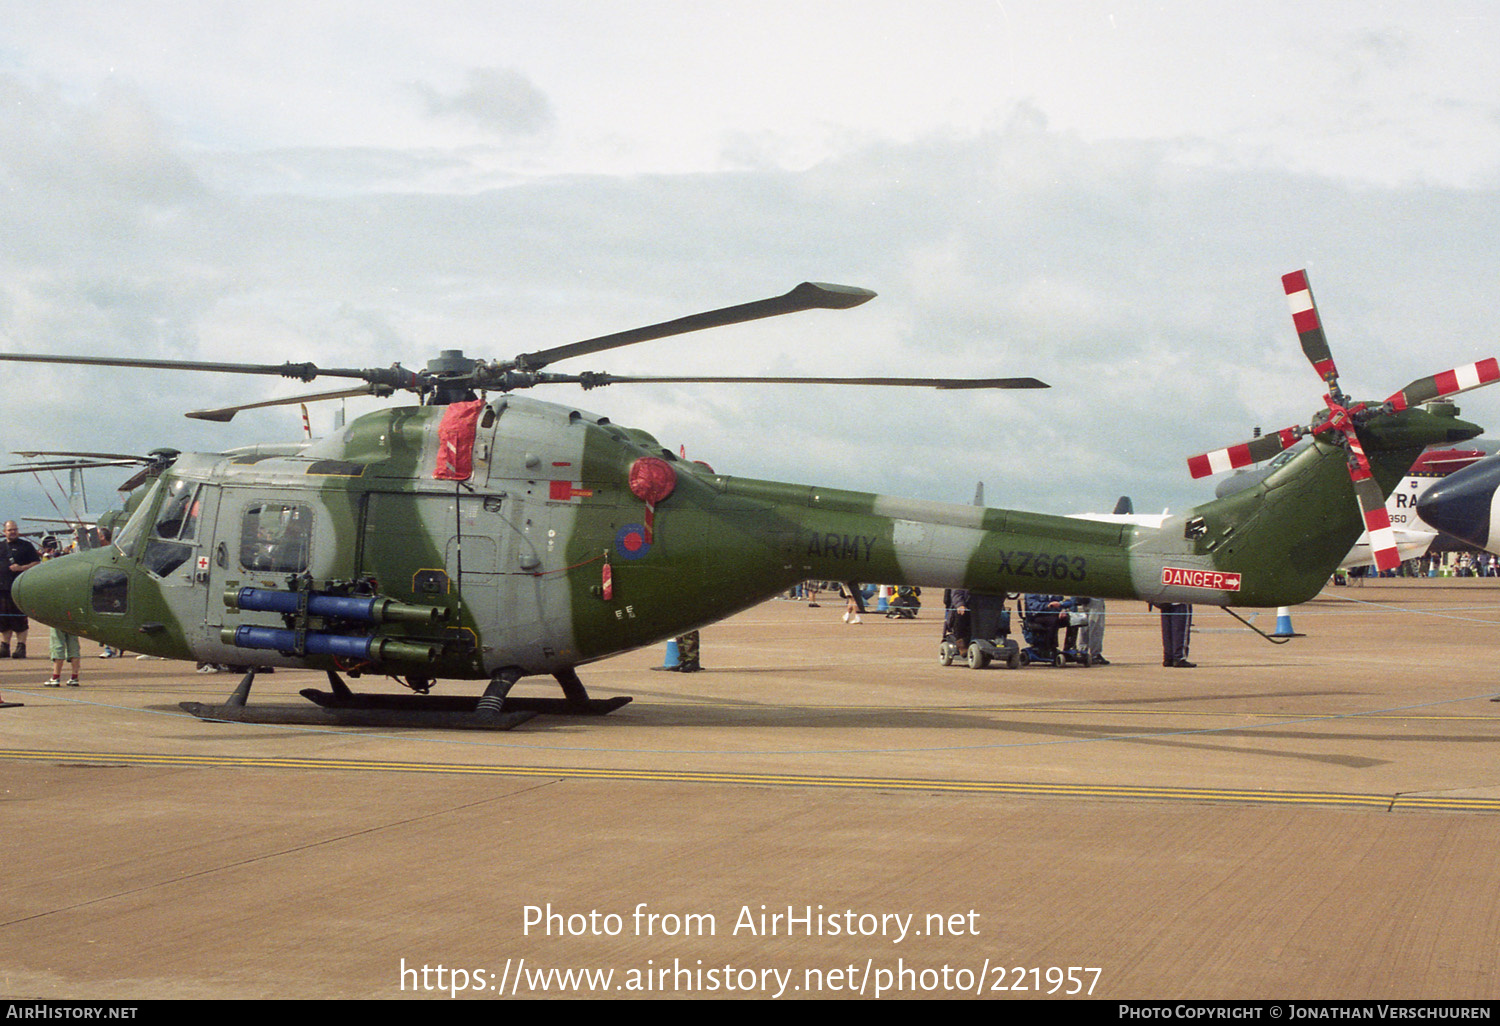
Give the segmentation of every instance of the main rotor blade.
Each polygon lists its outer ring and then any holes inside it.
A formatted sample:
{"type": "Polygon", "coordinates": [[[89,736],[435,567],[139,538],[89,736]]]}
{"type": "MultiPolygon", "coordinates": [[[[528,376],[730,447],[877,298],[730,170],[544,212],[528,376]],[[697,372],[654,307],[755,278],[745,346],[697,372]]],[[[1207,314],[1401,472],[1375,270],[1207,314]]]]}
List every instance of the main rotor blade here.
{"type": "Polygon", "coordinates": [[[1469,365],[1416,380],[1385,400],[1398,411],[1436,399],[1445,398],[1500,380],[1500,363],[1493,357],[1469,365]]]}
{"type": "Polygon", "coordinates": [[[417,375],[400,367],[367,369],[347,368],[320,368],[312,363],[254,364],[63,355],[0,353],[0,361],[99,366],[109,366],[221,373],[275,375],[308,382],[319,376],[354,378],[373,383],[386,384],[393,388],[410,388],[416,386],[417,375]]]}
{"type": "Polygon", "coordinates": [[[1316,371],[1332,390],[1337,390],[1337,371],[1321,323],[1305,270],[1300,270],[1283,276],[1283,285],[1303,350],[1316,371]]]}
{"type": "Polygon", "coordinates": [[[196,410],[185,413],[186,417],[217,422],[230,422],[237,413],[245,410],[374,394],[374,389],[367,385],[361,387],[268,400],[215,409],[196,410]]]}
{"type": "Polygon", "coordinates": [[[737,376],[619,376],[601,373],[587,373],[576,376],[576,381],[586,389],[617,383],[703,383],[726,384],[822,384],[907,387],[925,387],[937,389],[1030,389],[1051,388],[1048,384],[1032,377],[976,379],[946,378],[846,377],[797,376],[789,377],[737,376]]]}
{"type": "Polygon", "coordinates": [[[1195,479],[1250,465],[1272,458],[1289,447],[1309,432],[1305,428],[1294,426],[1244,443],[1189,458],[1188,463],[1191,475],[1195,479]]]}
{"type": "Polygon", "coordinates": [[[821,283],[804,282],[785,295],[696,314],[658,324],[615,333],[518,356],[512,363],[518,369],[535,371],[563,359],[590,354],[669,336],[812,309],[845,309],[854,307],[874,298],[875,293],[861,288],[821,283]]]}

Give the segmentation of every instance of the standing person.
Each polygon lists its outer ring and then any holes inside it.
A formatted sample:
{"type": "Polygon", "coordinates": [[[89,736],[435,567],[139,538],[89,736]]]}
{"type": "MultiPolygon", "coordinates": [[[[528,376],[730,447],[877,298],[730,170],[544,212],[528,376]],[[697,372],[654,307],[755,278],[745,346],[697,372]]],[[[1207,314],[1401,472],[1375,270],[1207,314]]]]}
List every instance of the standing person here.
{"type": "Polygon", "coordinates": [[[1167,603],[1156,605],[1160,612],[1163,647],[1163,663],[1164,667],[1193,668],[1197,665],[1187,660],[1191,628],[1192,606],[1186,603],[1167,603]]]}
{"type": "MultiPolygon", "coordinates": [[[[79,675],[81,668],[80,650],[77,637],[52,626],[49,638],[49,654],[53,662],[53,672],[51,678],[44,685],[48,687],[60,687],[62,668],[65,660],[70,661],[72,673],[67,685],[71,687],[80,687],[79,675]]],[[[55,538],[48,537],[43,540],[41,560],[46,561],[59,557],[62,553],[55,538]]]]}
{"type": "Polygon", "coordinates": [[[846,599],[846,607],[843,617],[844,622],[852,624],[861,624],[862,620],[860,615],[863,611],[863,597],[860,591],[860,586],[854,582],[841,582],[840,589],[846,599]]]}
{"type": "MultiPolygon", "coordinates": [[[[105,527],[97,527],[97,536],[99,547],[108,548],[112,543],[112,533],[110,529],[105,527]]],[[[106,644],[101,646],[100,658],[115,658],[121,655],[120,651],[106,644]]]]}
{"type": "Polygon", "coordinates": [[[35,547],[21,536],[15,521],[6,521],[3,526],[3,539],[0,543],[0,658],[26,659],[26,643],[29,624],[26,616],[13,602],[11,591],[14,580],[24,571],[39,564],[41,558],[35,547]],[[11,643],[13,634],[16,642],[13,650],[11,643]]]}
{"type": "Polygon", "coordinates": [[[680,672],[696,672],[701,670],[700,653],[700,631],[694,630],[678,637],[677,642],[679,661],[676,666],[669,668],[680,672]]]}
{"type": "Polygon", "coordinates": [[[1088,656],[1088,666],[1106,666],[1111,664],[1103,655],[1102,648],[1105,624],[1105,600],[1101,598],[1082,598],[1075,599],[1079,610],[1086,613],[1086,619],[1080,631],[1079,646],[1088,656]]]}

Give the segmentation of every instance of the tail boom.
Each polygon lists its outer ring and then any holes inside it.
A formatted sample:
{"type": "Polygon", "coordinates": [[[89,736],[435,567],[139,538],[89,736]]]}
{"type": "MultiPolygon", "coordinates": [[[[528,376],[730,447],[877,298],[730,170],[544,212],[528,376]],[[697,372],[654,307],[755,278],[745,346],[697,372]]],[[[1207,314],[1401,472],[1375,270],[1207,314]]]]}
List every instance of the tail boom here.
{"type": "MultiPolygon", "coordinates": [[[[1256,486],[1197,507],[1154,528],[992,508],[897,499],[884,496],[725,477],[716,479],[717,490],[731,502],[747,503],[764,511],[764,527],[785,557],[784,574],[788,583],[807,578],[966,588],[987,593],[1038,592],[1123,599],[1260,607],[1296,605],[1317,595],[1364,530],[1343,446],[1322,438],[1256,486]]],[[[1385,419],[1362,435],[1376,486],[1387,496],[1427,445],[1473,437],[1482,429],[1453,418],[1413,409],[1385,419]]]]}

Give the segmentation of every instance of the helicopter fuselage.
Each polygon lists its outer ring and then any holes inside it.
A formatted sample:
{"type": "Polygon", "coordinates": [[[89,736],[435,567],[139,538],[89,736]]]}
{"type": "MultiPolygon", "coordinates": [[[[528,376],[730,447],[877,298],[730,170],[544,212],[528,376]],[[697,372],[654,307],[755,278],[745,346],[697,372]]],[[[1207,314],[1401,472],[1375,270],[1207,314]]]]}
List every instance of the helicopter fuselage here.
{"type": "MultiPolygon", "coordinates": [[[[315,443],[236,453],[181,455],[153,484],[111,547],[61,558],[26,572],[15,585],[18,604],[42,623],[130,651],[219,664],[296,666],[417,678],[486,679],[507,668],[521,675],[561,671],[710,624],[809,578],[1246,606],[1290,606],[1314,596],[1362,530],[1341,447],[1321,440],[1253,488],[1206,504],[1151,528],[724,476],[673,455],[648,434],[566,406],[508,395],[471,406],[467,426],[454,421],[454,406],[392,408],[363,416],[335,435],[315,443]],[[377,600],[385,612],[364,614],[327,600],[377,600]]],[[[1387,492],[1427,444],[1475,436],[1480,430],[1453,417],[1409,409],[1362,438],[1387,492]]]]}

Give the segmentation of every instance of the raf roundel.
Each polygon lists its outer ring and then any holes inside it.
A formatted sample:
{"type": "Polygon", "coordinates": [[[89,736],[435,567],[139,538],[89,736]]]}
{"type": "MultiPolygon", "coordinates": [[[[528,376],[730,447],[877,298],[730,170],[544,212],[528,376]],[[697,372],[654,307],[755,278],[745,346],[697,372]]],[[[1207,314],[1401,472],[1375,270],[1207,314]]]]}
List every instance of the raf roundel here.
{"type": "Polygon", "coordinates": [[[627,524],[619,530],[616,536],[616,550],[620,557],[629,560],[640,559],[649,553],[651,546],[645,527],[639,524],[627,524]]]}

